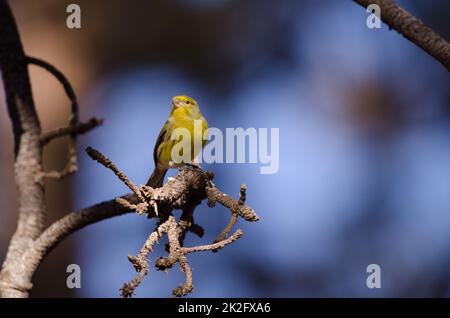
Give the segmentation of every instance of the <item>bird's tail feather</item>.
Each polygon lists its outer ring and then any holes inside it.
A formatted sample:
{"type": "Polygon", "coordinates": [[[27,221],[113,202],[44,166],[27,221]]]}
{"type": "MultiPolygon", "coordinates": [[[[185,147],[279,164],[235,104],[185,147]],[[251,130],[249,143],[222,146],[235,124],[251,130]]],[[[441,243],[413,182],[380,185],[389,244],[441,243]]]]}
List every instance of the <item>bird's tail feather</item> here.
{"type": "Polygon", "coordinates": [[[153,172],[148,180],[146,185],[151,187],[153,188],[157,188],[162,186],[165,175],[167,171],[167,169],[161,169],[155,168],[153,171],[153,172]]]}

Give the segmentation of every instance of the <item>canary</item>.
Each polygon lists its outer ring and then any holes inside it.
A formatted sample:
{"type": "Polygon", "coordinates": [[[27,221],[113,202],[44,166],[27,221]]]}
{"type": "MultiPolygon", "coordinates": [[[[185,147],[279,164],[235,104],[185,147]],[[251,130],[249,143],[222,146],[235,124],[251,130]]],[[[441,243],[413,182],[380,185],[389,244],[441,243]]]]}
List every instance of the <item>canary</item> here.
{"type": "Polygon", "coordinates": [[[190,134],[191,151],[190,158],[192,162],[202,149],[195,149],[194,145],[195,141],[203,147],[206,141],[203,138],[203,134],[208,128],[208,124],[206,120],[202,115],[198,103],[190,97],[183,95],[172,97],[172,109],[169,117],[160,132],[154,147],[153,156],[155,167],[146,185],[155,188],[162,186],[165,174],[169,168],[175,168],[180,167],[189,162],[183,162],[175,164],[172,158],[172,150],[178,143],[183,142],[183,138],[173,139],[172,134],[176,128],[185,128],[190,134]],[[194,133],[194,121],[201,120],[201,134],[194,133]]]}

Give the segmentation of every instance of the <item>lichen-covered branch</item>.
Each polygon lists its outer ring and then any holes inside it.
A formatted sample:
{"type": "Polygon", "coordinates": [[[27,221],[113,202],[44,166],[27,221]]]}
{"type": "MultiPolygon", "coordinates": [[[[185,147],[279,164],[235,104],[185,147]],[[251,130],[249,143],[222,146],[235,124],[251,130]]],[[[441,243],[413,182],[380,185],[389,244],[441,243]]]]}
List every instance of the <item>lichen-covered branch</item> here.
{"type": "Polygon", "coordinates": [[[375,4],[379,6],[381,10],[381,20],[387,24],[391,28],[398,32],[413,43],[417,45],[442,64],[450,72],[450,44],[443,38],[420,20],[399,6],[392,0],[352,0],[366,8],[371,4],[375,4]]]}
{"type": "Polygon", "coordinates": [[[221,240],[211,244],[196,246],[188,248],[182,248],[182,252],[183,254],[187,254],[195,252],[208,251],[213,251],[221,249],[227,245],[230,244],[243,236],[243,231],[239,228],[236,232],[226,239],[221,240]]]}
{"type": "Polygon", "coordinates": [[[258,221],[259,218],[253,209],[248,206],[244,204],[239,204],[239,202],[235,200],[226,194],[222,192],[215,187],[208,187],[207,190],[208,205],[211,207],[215,206],[216,202],[220,203],[222,205],[227,208],[232,212],[235,213],[244,219],[248,221],[258,221]]]}
{"type": "Polygon", "coordinates": [[[212,182],[213,174],[208,172],[204,172],[200,167],[188,166],[181,168],[179,173],[162,187],[154,189],[147,186],[138,187],[105,156],[97,150],[90,147],[86,150],[92,159],[97,161],[110,170],[135,193],[135,197],[139,202],[131,202],[125,198],[120,198],[115,201],[126,209],[133,209],[139,214],[147,213],[149,217],[158,217],[160,221],[154,232],[150,234],[137,256],[129,256],[128,258],[137,272],[136,276],[130,281],[124,284],[120,290],[121,297],[131,297],[149,271],[148,256],[154,245],[162,236],[167,235],[168,239],[167,256],[158,258],[155,263],[156,269],[167,271],[177,263],[185,274],[186,278],[185,283],[173,289],[173,296],[180,297],[193,291],[193,283],[192,272],[186,255],[191,253],[205,251],[216,251],[241,238],[244,233],[239,228],[234,234],[226,238],[236,222],[239,215],[248,221],[256,221],[260,219],[249,206],[245,205],[246,193],[246,186],[242,185],[240,191],[240,199],[237,201],[218,190],[212,182]],[[190,230],[202,236],[204,231],[192,221],[195,209],[204,199],[208,199],[209,205],[213,207],[215,202],[219,202],[231,210],[233,223],[229,223],[217,241],[211,244],[189,247],[184,247],[184,240],[186,233],[190,230]],[[173,209],[181,209],[183,212],[178,222],[172,214],[173,209]]]}
{"type": "MultiPolygon", "coordinates": [[[[232,210],[230,219],[228,223],[222,232],[219,234],[214,242],[215,243],[222,241],[226,238],[231,231],[235,225],[238,219],[238,214],[232,210]]],[[[246,198],[246,185],[242,184],[240,188],[240,197],[238,203],[241,206],[245,204],[246,198]]],[[[212,252],[216,252],[219,250],[217,249],[213,249],[212,252]]],[[[210,201],[210,204],[214,205],[214,203],[210,201]]]]}
{"type": "Polygon", "coordinates": [[[129,282],[124,284],[120,290],[121,296],[125,298],[133,296],[135,290],[147,273],[149,268],[148,263],[148,256],[152,251],[154,246],[162,236],[168,232],[172,219],[169,219],[162,223],[158,225],[156,229],[151,233],[141,249],[137,256],[133,256],[129,255],[128,258],[133,265],[138,274],[133,280],[129,282]]]}
{"type": "Polygon", "coordinates": [[[142,194],[137,186],[124,174],[112,163],[112,161],[98,151],[91,147],[86,148],[86,153],[94,160],[102,164],[107,168],[108,168],[113,171],[120,180],[124,182],[124,184],[128,186],[138,197],[141,201],[145,201],[144,196],[143,198],[142,194]]]}

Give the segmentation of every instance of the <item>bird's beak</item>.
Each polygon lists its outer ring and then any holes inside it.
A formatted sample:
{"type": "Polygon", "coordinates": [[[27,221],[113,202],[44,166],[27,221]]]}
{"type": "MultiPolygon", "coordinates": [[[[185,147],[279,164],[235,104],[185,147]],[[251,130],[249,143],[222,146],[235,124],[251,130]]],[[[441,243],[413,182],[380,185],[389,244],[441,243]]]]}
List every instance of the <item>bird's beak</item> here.
{"type": "Polygon", "coordinates": [[[172,106],[178,108],[182,105],[181,104],[179,100],[175,98],[172,100],[172,106]]]}

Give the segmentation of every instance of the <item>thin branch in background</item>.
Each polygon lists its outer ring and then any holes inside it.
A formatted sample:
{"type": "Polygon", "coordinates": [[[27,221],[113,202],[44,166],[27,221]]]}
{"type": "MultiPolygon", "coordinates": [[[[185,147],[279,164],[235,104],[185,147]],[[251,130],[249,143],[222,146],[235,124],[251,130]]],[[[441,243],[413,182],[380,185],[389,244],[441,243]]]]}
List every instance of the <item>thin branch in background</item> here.
{"type": "Polygon", "coordinates": [[[450,44],[436,32],[426,25],[420,20],[399,6],[392,0],[352,0],[366,8],[371,4],[375,4],[379,6],[381,10],[381,20],[387,24],[391,28],[395,30],[410,41],[418,46],[438,61],[450,72],[450,44]]]}
{"type": "Polygon", "coordinates": [[[54,66],[46,61],[35,57],[26,56],[26,62],[43,68],[53,75],[62,85],[66,94],[71,102],[71,117],[70,124],[77,124],[79,121],[79,107],[77,98],[74,90],[70,82],[64,74],[54,66]]]}
{"type": "Polygon", "coordinates": [[[87,121],[83,123],[79,123],[73,126],[56,128],[56,129],[43,133],[41,137],[41,141],[44,145],[48,143],[54,139],[67,136],[74,134],[80,135],[84,134],[97,127],[103,124],[103,119],[98,119],[94,117],[87,121]]]}
{"type": "MultiPolygon", "coordinates": [[[[42,67],[54,76],[62,85],[67,95],[71,102],[71,115],[69,121],[69,127],[74,127],[79,124],[79,109],[77,97],[72,86],[64,74],[51,64],[41,59],[27,56],[26,61],[27,63],[36,65],[42,67]]],[[[72,132],[68,144],[68,160],[65,167],[60,171],[41,172],[39,176],[48,178],[61,179],[76,172],[77,170],[77,162],[76,139],[76,134],[72,132]]]]}
{"type": "Polygon", "coordinates": [[[68,160],[65,167],[60,171],[53,171],[43,172],[42,176],[46,178],[62,179],[76,172],[78,168],[77,161],[76,140],[74,136],[78,135],[83,134],[103,124],[103,119],[91,118],[88,122],[82,123],[76,123],[71,126],[58,128],[54,130],[48,132],[41,135],[41,141],[43,145],[45,145],[52,140],[61,137],[66,136],[70,136],[68,143],[68,160]]]}
{"type": "Polygon", "coordinates": [[[53,65],[41,59],[34,57],[26,56],[26,62],[43,68],[55,77],[62,85],[67,96],[71,102],[71,115],[69,121],[69,126],[57,129],[41,135],[41,141],[44,146],[46,144],[55,138],[67,135],[69,135],[67,161],[66,166],[60,171],[41,172],[40,176],[47,178],[62,179],[76,172],[78,167],[77,162],[76,140],[78,134],[84,133],[102,124],[102,121],[94,118],[86,123],[82,124],[79,121],[79,107],[77,98],[74,90],[70,82],[64,74],[53,65]]]}
{"type": "Polygon", "coordinates": [[[52,179],[62,179],[66,177],[75,173],[78,169],[76,143],[74,139],[70,138],[68,142],[67,162],[64,168],[61,170],[44,171],[38,175],[38,178],[41,177],[52,179]]]}

